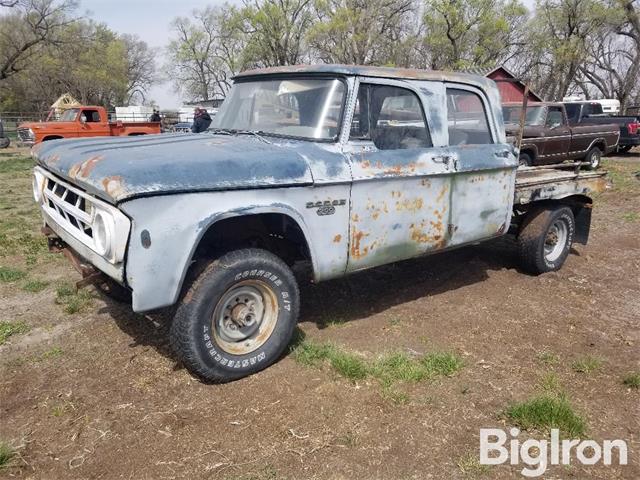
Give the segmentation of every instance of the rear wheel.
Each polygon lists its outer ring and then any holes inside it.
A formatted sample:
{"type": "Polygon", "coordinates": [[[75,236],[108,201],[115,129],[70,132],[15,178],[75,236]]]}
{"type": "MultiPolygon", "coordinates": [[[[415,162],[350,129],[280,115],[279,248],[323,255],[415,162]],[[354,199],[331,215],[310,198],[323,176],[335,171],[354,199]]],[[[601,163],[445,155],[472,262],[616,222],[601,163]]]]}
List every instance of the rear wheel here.
{"type": "Polygon", "coordinates": [[[532,158],[530,154],[528,153],[521,153],[519,156],[519,165],[522,166],[531,166],[532,164],[532,158]]]}
{"type": "Polygon", "coordinates": [[[170,339],[174,351],[190,372],[206,380],[216,382],[226,382],[255,373],[276,362],[290,341],[298,318],[299,302],[298,286],[291,270],[281,259],[267,251],[259,249],[244,249],[231,252],[214,261],[200,274],[184,297],[177,311],[171,328],[170,339]]]}
{"type": "Polygon", "coordinates": [[[523,268],[530,273],[537,274],[558,270],[562,267],[570,251],[575,233],[575,221],[572,209],[564,206],[542,208],[529,213],[525,219],[518,236],[518,245],[521,263],[523,268]]]}
{"type": "Polygon", "coordinates": [[[596,169],[600,166],[602,155],[602,151],[598,147],[594,147],[586,154],[585,161],[589,163],[589,169],[596,169]]]}

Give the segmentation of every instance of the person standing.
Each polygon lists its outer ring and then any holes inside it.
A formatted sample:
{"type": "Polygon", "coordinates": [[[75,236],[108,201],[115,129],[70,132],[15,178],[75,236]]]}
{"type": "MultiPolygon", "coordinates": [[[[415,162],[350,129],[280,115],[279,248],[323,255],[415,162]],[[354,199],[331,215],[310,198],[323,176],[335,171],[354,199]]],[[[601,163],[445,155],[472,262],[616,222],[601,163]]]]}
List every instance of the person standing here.
{"type": "Polygon", "coordinates": [[[161,118],[160,113],[158,109],[153,109],[153,112],[149,119],[150,122],[161,122],[161,118]]]}
{"type": "Polygon", "coordinates": [[[193,124],[190,130],[194,133],[202,133],[208,129],[212,121],[211,117],[206,110],[198,107],[196,107],[194,111],[194,117],[193,124]]]}

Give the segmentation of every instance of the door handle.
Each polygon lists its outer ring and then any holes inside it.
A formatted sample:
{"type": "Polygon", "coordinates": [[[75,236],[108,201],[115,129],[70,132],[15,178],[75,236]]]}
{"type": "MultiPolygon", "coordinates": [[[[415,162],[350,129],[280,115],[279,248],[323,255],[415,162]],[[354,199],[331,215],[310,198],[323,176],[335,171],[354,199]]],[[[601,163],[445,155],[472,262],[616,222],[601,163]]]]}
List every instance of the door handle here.
{"type": "Polygon", "coordinates": [[[501,150],[503,151],[498,151],[493,154],[497,157],[508,158],[511,152],[510,150],[501,150]]]}
{"type": "Polygon", "coordinates": [[[436,163],[442,163],[448,166],[450,161],[453,158],[447,155],[437,155],[432,157],[432,160],[436,163]]]}

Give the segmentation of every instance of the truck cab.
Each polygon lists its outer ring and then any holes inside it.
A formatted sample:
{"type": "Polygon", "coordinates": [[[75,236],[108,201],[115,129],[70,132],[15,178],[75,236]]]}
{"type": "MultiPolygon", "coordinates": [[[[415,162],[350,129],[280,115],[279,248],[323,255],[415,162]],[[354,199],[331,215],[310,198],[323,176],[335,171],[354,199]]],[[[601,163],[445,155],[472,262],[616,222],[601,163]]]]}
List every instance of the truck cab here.
{"type": "Polygon", "coordinates": [[[300,261],[309,265],[313,282],[328,280],[373,267],[517,233],[524,267],[535,274],[560,269],[574,241],[586,242],[590,220],[590,193],[600,181],[600,175],[529,176],[517,183],[518,159],[514,147],[506,141],[499,92],[494,82],[484,77],[453,73],[335,65],[266,68],[238,75],[209,132],[144,138],[78,139],[37,145],[32,152],[38,163],[34,173],[34,197],[40,206],[51,248],[65,250],[86,278],[111,295],[131,294],[133,310],[142,312],[178,304],[169,338],[176,353],[193,374],[210,381],[228,381],[259,371],[277,360],[291,338],[299,314],[299,289],[291,268],[300,261]]]}

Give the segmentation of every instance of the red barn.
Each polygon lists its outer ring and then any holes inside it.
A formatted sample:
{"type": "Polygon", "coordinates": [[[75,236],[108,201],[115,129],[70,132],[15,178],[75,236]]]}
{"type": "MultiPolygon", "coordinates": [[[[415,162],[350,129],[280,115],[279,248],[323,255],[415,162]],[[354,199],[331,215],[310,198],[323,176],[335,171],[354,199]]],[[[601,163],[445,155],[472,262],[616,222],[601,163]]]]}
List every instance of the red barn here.
{"type": "MultiPolygon", "coordinates": [[[[502,66],[491,69],[481,69],[479,68],[467,70],[467,72],[484,76],[497,82],[497,85],[501,95],[503,103],[510,102],[522,102],[525,88],[525,84],[521,81],[511,72],[502,66]]],[[[543,101],[543,99],[533,91],[529,90],[528,99],[535,102],[543,101]]]]}

